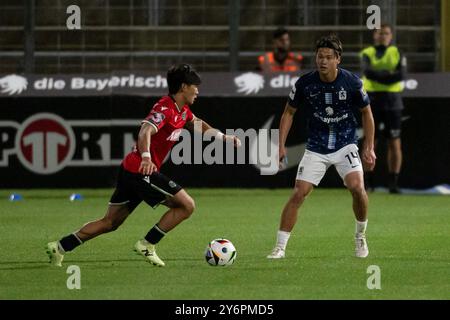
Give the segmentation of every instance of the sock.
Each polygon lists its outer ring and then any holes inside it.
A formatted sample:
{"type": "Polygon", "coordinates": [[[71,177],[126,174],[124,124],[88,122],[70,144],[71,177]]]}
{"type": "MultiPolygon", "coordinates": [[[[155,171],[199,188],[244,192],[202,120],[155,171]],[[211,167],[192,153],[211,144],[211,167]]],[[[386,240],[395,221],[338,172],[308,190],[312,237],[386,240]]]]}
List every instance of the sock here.
{"type": "Polygon", "coordinates": [[[157,244],[166,234],[166,232],[159,228],[157,224],[156,223],[150,231],[149,231],[145,237],[145,240],[149,242],[151,244],[157,244]]]}
{"type": "Polygon", "coordinates": [[[63,251],[60,253],[63,253],[71,251],[83,243],[81,239],[74,233],[62,238],[59,242],[59,247],[60,251],[63,251]]]}
{"type": "Polygon", "coordinates": [[[356,225],[355,223],[356,229],[356,235],[364,235],[366,231],[368,220],[362,222],[357,220],[356,221],[356,225]]]}
{"type": "Polygon", "coordinates": [[[389,180],[390,184],[389,185],[394,188],[396,188],[398,185],[399,173],[391,173],[393,172],[389,173],[389,180]]]}
{"type": "Polygon", "coordinates": [[[277,242],[276,246],[281,248],[284,250],[285,250],[290,236],[290,232],[283,231],[279,230],[277,233],[277,242]]]}

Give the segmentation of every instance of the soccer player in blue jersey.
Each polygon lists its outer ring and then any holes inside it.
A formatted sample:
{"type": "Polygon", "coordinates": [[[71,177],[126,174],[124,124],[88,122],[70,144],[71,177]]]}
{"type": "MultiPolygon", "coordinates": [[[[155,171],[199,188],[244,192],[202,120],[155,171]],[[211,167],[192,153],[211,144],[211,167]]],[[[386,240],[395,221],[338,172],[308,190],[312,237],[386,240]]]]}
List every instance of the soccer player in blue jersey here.
{"type": "Polygon", "coordinates": [[[296,82],[291,91],[280,122],[279,143],[279,152],[280,162],[286,155],[285,142],[293,121],[295,112],[300,108],[306,109],[308,124],[308,137],[306,149],[298,168],[294,190],[283,210],[275,248],[267,257],[273,259],[284,258],[287,244],[291,232],[297,220],[298,210],[306,198],[320,182],[329,167],[334,165],[353,198],[353,209],[356,220],[355,245],[355,256],[362,258],[367,257],[369,252],[365,234],[367,223],[368,199],[364,186],[363,173],[363,167],[369,171],[374,169],[376,157],[374,151],[374,123],[368,96],[364,90],[360,79],[352,73],[344,69],[338,67],[341,60],[342,48],[341,41],[334,35],[330,35],[321,38],[316,44],[316,62],[317,70],[305,74],[296,82]],[[362,123],[364,134],[364,141],[360,158],[358,152],[356,132],[358,112],[361,114],[362,123]]]}

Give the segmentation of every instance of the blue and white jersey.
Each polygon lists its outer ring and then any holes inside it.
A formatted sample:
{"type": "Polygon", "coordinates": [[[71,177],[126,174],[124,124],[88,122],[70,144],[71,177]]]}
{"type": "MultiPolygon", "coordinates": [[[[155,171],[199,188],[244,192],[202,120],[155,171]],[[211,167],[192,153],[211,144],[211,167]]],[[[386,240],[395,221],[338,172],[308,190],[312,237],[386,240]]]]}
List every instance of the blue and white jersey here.
{"type": "Polygon", "coordinates": [[[308,139],[306,148],[311,151],[322,154],[326,154],[334,152],[349,144],[357,143],[356,131],[357,125],[357,121],[356,114],[370,103],[369,97],[363,89],[362,82],[359,77],[347,70],[339,68],[337,77],[334,81],[329,83],[321,81],[319,75],[318,71],[312,71],[300,77],[293,87],[288,99],[288,104],[295,108],[306,108],[308,128],[308,139]]]}

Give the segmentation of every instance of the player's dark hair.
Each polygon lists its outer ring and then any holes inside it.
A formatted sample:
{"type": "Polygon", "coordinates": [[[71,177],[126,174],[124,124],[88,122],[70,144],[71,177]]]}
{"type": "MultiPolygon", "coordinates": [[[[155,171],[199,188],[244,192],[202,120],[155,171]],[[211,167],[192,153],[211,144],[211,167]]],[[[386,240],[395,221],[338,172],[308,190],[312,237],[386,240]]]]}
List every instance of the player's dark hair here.
{"type": "Polygon", "coordinates": [[[288,34],[289,33],[287,29],[283,27],[280,27],[274,31],[273,34],[273,39],[277,39],[284,35],[284,34],[288,34]]]}
{"type": "Polygon", "coordinates": [[[332,33],[329,34],[329,35],[321,37],[316,43],[316,55],[320,48],[328,48],[333,49],[337,57],[341,57],[343,50],[342,44],[340,40],[336,34],[332,33]]]}
{"type": "Polygon", "coordinates": [[[169,92],[171,94],[176,94],[180,89],[183,83],[189,85],[201,85],[201,80],[200,76],[194,68],[188,64],[181,64],[177,66],[173,66],[168,70],[167,75],[167,80],[169,92]]]}

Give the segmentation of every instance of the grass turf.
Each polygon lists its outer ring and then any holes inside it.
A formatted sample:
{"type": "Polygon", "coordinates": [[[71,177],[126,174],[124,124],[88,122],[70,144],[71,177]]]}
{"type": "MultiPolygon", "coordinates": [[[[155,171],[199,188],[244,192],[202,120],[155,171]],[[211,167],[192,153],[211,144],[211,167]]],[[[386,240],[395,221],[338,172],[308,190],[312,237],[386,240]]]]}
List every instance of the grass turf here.
{"type": "Polygon", "coordinates": [[[301,209],[300,218],[289,243],[286,259],[274,261],[265,258],[274,245],[280,212],[290,193],[288,189],[271,190],[205,189],[187,190],[196,201],[197,209],[193,216],[173,230],[158,246],[158,254],[167,263],[165,268],[153,267],[132,251],[134,243],[145,234],[164,212],[164,206],[154,210],[142,203],[117,231],[96,238],[66,255],[62,268],[50,267],[43,247],[48,241],[55,240],[77,229],[86,222],[103,216],[111,190],[75,190],[86,197],[83,201],[71,202],[67,199],[73,190],[21,190],[24,200],[16,202],[8,201],[9,190],[0,190],[0,232],[2,241],[0,255],[0,299],[450,299],[450,198],[441,196],[422,196],[378,194],[370,194],[369,225],[367,231],[370,254],[366,259],[354,258],[354,221],[349,193],[342,189],[316,189],[301,209]],[[232,267],[210,267],[204,260],[203,253],[208,241],[218,237],[229,238],[237,247],[237,259],[232,267]],[[70,290],[65,286],[69,276],[66,272],[68,265],[78,265],[81,271],[81,290],[70,290]],[[378,265],[381,271],[381,290],[369,290],[366,285],[369,275],[366,268],[371,265],[378,265]]]}

